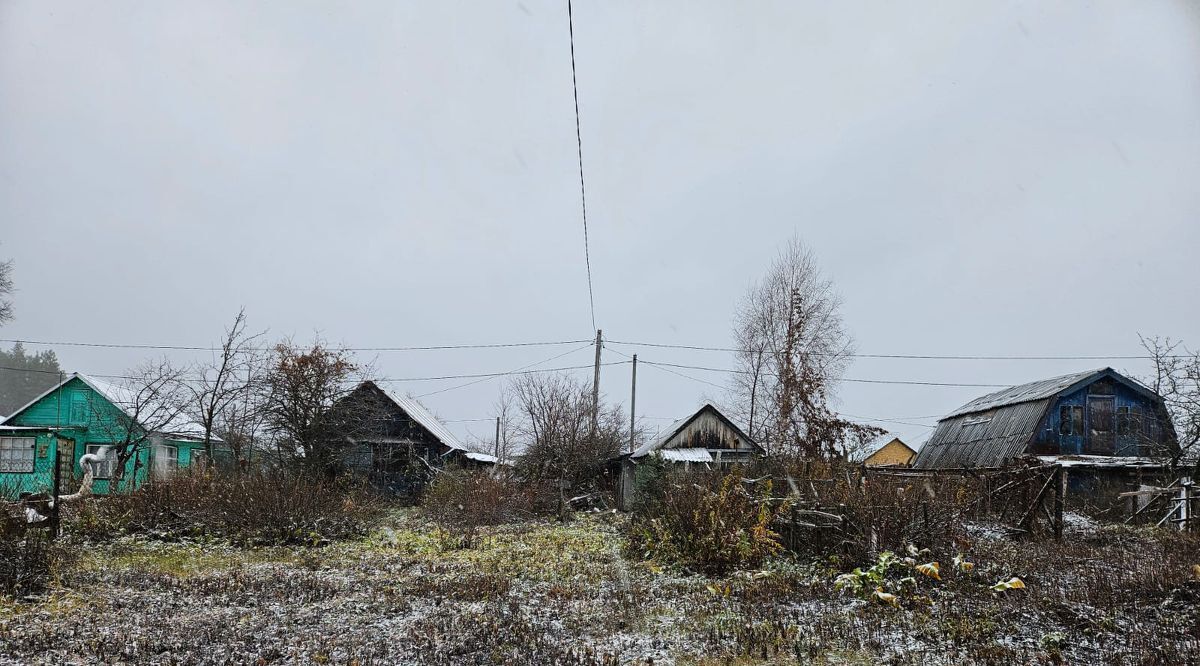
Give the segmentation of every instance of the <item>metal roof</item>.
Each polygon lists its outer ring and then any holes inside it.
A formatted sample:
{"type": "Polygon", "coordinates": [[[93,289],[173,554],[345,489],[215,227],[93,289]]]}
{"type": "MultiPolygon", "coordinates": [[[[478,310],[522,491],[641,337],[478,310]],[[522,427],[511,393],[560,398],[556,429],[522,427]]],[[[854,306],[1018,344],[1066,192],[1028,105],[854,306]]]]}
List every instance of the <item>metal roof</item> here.
{"type": "Polygon", "coordinates": [[[1031,382],[985,395],[966,404],[940,420],[934,432],[918,452],[913,467],[922,468],[972,467],[993,467],[1006,465],[1024,454],[1051,404],[1061,395],[1072,393],[1101,379],[1111,379],[1161,404],[1161,398],[1148,388],[1110,368],[1102,368],[1031,382]]]}
{"type": "Polygon", "coordinates": [[[414,398],[402,395],[386,389],[381,389],[385,395],[411,418],[447,447],[464,452],[470,459],[487,462],[497,462],[494,455],[473,451],[450,432],[443,423],[418,401],[414,398]]]}
{"type": "MultiPolygon", "coordinates": [[[[77,378],[119,409],[131,419],[135,416],[134,411],[157,413],[173,408],[143,401],[138,410],[139,400],[135,391],[127,387],[100,380],[81,373],[71,373],[58,382],[0,421],[3,424],[73,380],[77,378]]],[[[204,428],[181,409],[162,428],[156,429],[158,434],[171,435],[189,439],[199,439],[204,437],[204,428]]],[[[214,433],[212,441],[221,441],[214,433]]]]}
{"type": "Polygon", "coordinates": [[[970,413],[943,419],[929,439],[920,449],[912,466],[916,468],[980,467],[1004,466],[1022,455],[1033,436],[1050,402],[1050,397],[1030,402],[1022,402],[999,407],[987,419],[973,418],[970,413]]]}
{"type": "Polygon", "coordinates": [[[657,452],[665,461],[680,462],[696,462],[709,463],[713,462],[713,458],[711,454],[707,449],[699,448],[679,448],[675,449],[663,449],[657,452]]]}
{"type": "Polygon", "coordinates": [[[989,410],[1002,406],[1045,399],[1053,396],[1072,386],[1093,376],[1105,372],[1106,368],[1070,374],[1011,387],[985,395],[975,399],[951,413],[946,418],[952,418],[960,415],[989,410]]]}

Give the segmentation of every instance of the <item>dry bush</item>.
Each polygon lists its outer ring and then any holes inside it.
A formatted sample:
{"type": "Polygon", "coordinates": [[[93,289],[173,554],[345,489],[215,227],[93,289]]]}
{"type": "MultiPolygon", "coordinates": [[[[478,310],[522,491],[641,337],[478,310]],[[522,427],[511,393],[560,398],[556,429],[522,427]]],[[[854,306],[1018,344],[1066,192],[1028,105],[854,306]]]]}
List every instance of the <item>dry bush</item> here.
{"type": "Polygon", "coordinates": [[[381,508],[379,501],[367,487],[346,480],[334,481],[318,480],[309,476],[277,470],[258,470],[239,474],[225,474],[199,471],[183,472],[168,482],[148,484],[134,492],[90,501],[80,510],[68,529],[90,539],[101,540],[123,533],[138,533],[165,540],[201,537],[219,538],[241,545],[319,544],[331,540],[350,538],[366,533],[370,521],[381,508]]]}
{"type": "Polygon", "coordinates": [[[724,474],[705,472],[671,474],[666,481],[650,486],[658,489],[658,496],[646,496],[630,524],[627,548],[632,556],[678,564],[687,568],[708,573],[720,573],[738,568],[756,566],[782,549],[779,535],[771,528],[788,507],[786,503],[775,501],[771,496],[771,483],[766,482],[748,490],[739,470],[724,474]]]}
{"type": "Polygon", "coordinates": [[[494,474],[491,470],[467,469],[450,467],[442,470],[427,490],[422,500],[422,512],[450,532],[457,540],[460,547],[474,547],[478,528],[506,523],[552,513],[556,505],[557,493],[548,484],[518,481],[506,476],[494,474]]]}
{"type": "Polygon", "coordinates": [[[45,529],[27,529],[19,528],[5,529],[0,525],[0,594],[18,598],[42,592],[57,573],[68,564],[71,552],[52,542],[50,530],[45,529]]]}

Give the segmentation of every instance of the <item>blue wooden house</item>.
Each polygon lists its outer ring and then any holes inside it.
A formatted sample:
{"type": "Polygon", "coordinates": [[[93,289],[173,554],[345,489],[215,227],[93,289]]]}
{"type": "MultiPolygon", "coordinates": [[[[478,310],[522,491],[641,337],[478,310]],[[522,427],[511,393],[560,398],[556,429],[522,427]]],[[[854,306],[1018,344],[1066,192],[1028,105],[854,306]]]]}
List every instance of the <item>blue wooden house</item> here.
{"type": "MultiPolygon", "coordinates": [[[[59,492],[68,494],[77,490],[84,473],[78,462],[88,452],[104,459],[92,464],[93,482],[92,492],[99,495],[134,489],[150,480],[167,478],[177,470],[195,463],[204,452],[203,429],[178,409],[156,410],[162,422],[152,433],[137,421],[130,389],[74,372],[0,422],[0,496],[14,498],[23,493],[49,492],[54,484],[56,459],[59,466],[59,492]],[[113,474],[117,459],[115,447],[128,446],[135,450],[121,475],[113,474]],[[120,476],[119,488],[113,488],[115,476],[120,476]]],[[[140,414],[150,413],[143,405],[140,414]]]]}
{"type": "Polygon", "coordinates": [[[1145,386],[1108,368],[1047,379],[1005,389],[975,399],[940,420],[935,431],[919,452],[913,466],[917,468],[976,468],[1005,466],[1024,456],[1093,456],[1107,458],[1169,458],[1179,451],[1175,433],[1161,397],[1145,386]]]}

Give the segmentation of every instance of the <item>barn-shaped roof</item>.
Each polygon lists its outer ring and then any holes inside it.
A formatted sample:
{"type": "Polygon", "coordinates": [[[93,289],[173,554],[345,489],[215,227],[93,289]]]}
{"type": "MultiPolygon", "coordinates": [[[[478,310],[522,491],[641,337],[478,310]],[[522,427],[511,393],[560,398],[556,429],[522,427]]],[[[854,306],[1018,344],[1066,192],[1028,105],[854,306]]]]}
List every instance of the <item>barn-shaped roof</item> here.
{"type": "Polygon", "coordinates": [[[1160,404],[1161,398],[1144,386],[1109,367],[1040,380],[994,392],[971,401],[939,420],[936,430],[918,452],[914,467],[927,468],[1000,466],[1024,454],[1049,408],[1059,396],[1071,393],[1101,379],[1111,379],[1160,404]]]}
{"type": "Polygon", "coordinates": [[[710,412],[736,433],[740,437],[755,449],[761,450],[760,446],[746,434],[716,406],[710,402],[706,402],[695,412],[691,415],[677,420],[661,431],[656,438],[644,444],[629,455],[633,458],[640,458],[660,449],[676,435],[705,412],[710,412]]]}

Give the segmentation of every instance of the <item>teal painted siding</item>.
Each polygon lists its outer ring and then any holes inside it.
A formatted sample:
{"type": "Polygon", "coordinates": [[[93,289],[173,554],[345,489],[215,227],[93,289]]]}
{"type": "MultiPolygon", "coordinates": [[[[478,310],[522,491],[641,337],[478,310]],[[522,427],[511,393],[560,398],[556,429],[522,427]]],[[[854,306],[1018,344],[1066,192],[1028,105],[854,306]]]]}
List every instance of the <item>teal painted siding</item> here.
{"type": "MultiPolygon", "coordinates": [[[[84,474],[78,462],[90,446],[113,445],[124,441],[127,434],[123,426],[128,419],[118,408],[80,379],[73,378],[62,386],[11,417],[4,425],[47,429],[36,431],[11,431],[3,436],[23,436],[27,433],[35,433],[36,444],[35,471],[31,473],[0,473],[0,494],[12,498],[23,492],[49,491],[52,486],[54,462],[60,440],[71,448],[69,462],[63,463],[61,493],[71,493],[77,491],[84,474]]],[[[154,439],[140,442],[137,453],[127,462],[119,488],[113,488],[108,479],[95,479],[92,488],[94,494],[101,495],[137,488],[152,478],[154,466],[154,439]]],[[[183,470],[192,463],[195,450],[203,451],[204,444],[195,440],[164,439],[160,443],[176,449],[176,467],[183,470]]]]}
{"type": "Polygon", "coordinates": [[[53,434],[46,431],[10,431],[0,434],[4,437],[33,438],[35,442],[34,449],[33,472],[12,472],[0,473],[0,497],[16,498],[23,492],[35,493],[50,490],[54,456],[57,450],[56,439],[53,434]]]}

